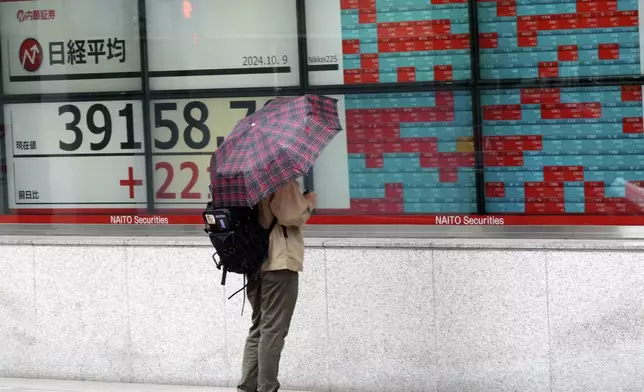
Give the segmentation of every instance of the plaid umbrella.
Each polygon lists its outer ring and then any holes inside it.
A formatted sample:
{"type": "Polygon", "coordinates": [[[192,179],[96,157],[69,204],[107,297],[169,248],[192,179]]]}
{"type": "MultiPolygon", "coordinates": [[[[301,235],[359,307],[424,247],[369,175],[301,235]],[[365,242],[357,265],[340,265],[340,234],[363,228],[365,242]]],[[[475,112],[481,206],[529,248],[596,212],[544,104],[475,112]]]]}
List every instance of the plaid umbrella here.
{"type": "Polygon", "coordinates": [[[245,206],[252,207],[287,183],[307,174],[328,143],[342,130],[337,110],[337,99],[312,94],[294,98],[279,97],[271,101],[261,109],[238,122],[230,135],[211,157],[211,190],[214,207],[240,207],[245,206]]]}

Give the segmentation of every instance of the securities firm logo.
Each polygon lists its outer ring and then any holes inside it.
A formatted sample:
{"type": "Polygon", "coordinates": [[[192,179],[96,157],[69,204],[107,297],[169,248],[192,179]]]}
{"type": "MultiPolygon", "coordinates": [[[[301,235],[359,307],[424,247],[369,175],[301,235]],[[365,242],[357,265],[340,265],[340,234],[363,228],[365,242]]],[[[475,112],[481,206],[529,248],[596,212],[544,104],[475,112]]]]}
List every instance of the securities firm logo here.
{"type": "Polygon", "coordinates": [[[17,20],[22,23],[23,22],[29,21],[52,20],[56,18],[56,11],[53,9],[48,9],[46,10],[29,10],[31,11],[18,10],[16,14],[17,20]]]}
{"type": "Polygon", "coordinates": [[[19,59],[22,66],[26,71],[31,72],[35,72],[39,69],[42,64],[43,52],[42,48],[39,42],[32,38],[27,38],[21,43],[19,50],[19,59]]]}

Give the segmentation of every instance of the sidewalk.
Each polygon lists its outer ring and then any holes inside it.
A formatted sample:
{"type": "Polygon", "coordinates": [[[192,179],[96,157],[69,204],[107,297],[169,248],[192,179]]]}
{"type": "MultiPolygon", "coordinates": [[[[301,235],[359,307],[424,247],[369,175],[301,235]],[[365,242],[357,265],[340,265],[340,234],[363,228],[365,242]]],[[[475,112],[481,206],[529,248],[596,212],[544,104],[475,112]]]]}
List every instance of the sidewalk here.
{"type": "Polygon", "coordinates": [[[180,386],[139,384],[116,383],[90,382],[31,379],[0,378],[0,392],[238,392],[235,388],[198,387],[180,386]]]}

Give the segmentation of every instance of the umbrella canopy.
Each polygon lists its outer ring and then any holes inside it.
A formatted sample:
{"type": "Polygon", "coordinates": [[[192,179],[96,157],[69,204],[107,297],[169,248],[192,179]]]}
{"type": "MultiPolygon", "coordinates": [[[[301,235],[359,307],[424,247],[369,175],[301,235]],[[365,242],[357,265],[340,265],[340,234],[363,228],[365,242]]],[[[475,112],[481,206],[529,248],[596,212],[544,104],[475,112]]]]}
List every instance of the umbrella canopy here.
{"type": "Polygon", "coordinates": [[[336,99],[318,95],[306,95],[299,97],[280,97],[273,100],[256,112],[239,121],[229,136],[211,157],[211,190],[214,207],[252,207],[287,183],[307,174],[321,153],[328,144],[342,129],[338,115],[336,99]]]}

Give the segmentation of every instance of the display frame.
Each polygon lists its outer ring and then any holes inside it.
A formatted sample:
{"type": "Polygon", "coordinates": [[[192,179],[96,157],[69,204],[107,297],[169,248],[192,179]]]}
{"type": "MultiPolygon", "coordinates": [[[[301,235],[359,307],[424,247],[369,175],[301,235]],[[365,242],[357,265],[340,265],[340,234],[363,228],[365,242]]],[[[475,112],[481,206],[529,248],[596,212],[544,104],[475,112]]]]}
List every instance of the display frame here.
{"type": "MultiPolygon", "coordinates": [[[[477,212],[472,215],[428,215],[405,215],[395,216],[351,215],[343,216],[314,214],[307,232],[312,236],[369,237],[490,237],[494,238],[519,237],[545,237],[644,238],[644,216],[544,215],[487,215],[485,207],[485,190],[483,158],[482,109],[480,103],[481,91],[503,89],[635,85],[644,86],[644,75],[530,79],[481,79],[477,0],[468,0],[471,67],[472,78],[468,80],[345,85],[310,85],[309,78],[307,46],[305,0],[296,0],[298,43],[299,87],[232,88],[193,90],[151,90],[149,77],[146,10],[145,0],[137,0],[139,15],[139,28],[141,71],[141,90],[123,92],[31,94],[5,95],[0,77],[0,123],[4,124],[4,108],[5,104],[80,101],[140,100],[142,104],[148,217],[157,216],[154,201],[152,132],[150,118],[151,102],[157,100],[199,98],[231,98],[257,96],[283,96],[309,93],[334,95],[341,94],[420,92],[448,90],[465,90],[471,92],[475,159],[476,200],[477,212]]],[[[134,226],[112,221],[109,215],[0,215],[0,233],[34,232],[34,225],[42,225],[44,233],[54,229],[66,235],[197,235],[200,230],[200,216],[168,215],[168,226],[140,225],[134,226]]],[[[8,188],[3,186],[0,206],[4,214],[8,212],[8,188]]],[[[0,133],[1,158],[0,167],[6,167],[6,152],[4,133],[0,133]]],[[[307,189],[314,189],[313,176],[306,176],[307,189]]],[[[0,57],[3,52],[0,41],[0,57]]]]}

